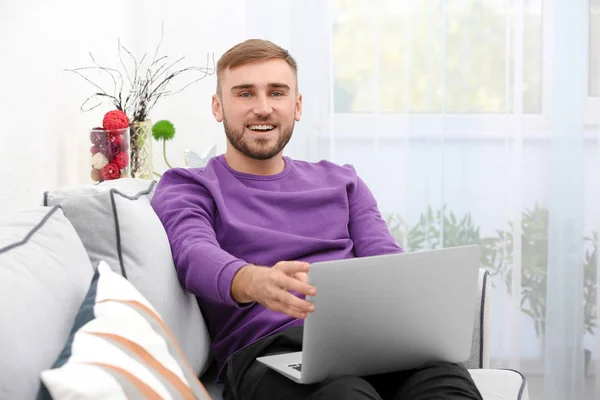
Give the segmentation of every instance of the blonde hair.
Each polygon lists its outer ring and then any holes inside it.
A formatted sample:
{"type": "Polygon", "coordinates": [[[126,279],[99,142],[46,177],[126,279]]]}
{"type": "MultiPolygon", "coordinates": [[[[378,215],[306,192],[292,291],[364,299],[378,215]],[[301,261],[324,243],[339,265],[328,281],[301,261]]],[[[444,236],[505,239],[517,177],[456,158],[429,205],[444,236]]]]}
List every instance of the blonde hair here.
{"type": "Polygon", "coordinates": [[[269,41],[261,39],[249,39],[236,45],[231,48],[221,56],[217,63],[217,94],[221,96],[221,82],[223,74],[226,70],[258,61],[264,61],[272,59],[281,59],[286,61],[296,75],[298,68],[295,60],[288,51],[269,41]]]}

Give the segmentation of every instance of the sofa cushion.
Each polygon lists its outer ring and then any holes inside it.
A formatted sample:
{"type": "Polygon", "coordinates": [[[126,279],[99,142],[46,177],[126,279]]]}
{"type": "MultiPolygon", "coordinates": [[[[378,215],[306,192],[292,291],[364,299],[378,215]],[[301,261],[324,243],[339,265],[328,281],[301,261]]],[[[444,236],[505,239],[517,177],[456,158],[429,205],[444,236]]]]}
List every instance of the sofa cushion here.
{"type": "Polygon", "coordinates": [[[45,204],[50,205],[60,204],[80,236],[94,266],[101,260],[105,260],[112,269],[130,281],[164,318],[167,325],[179,342],[187,358],[196,372],[201,375],[208,363],[210,344],[209,335],[196,298],[183,289],[176,274],[169,242],[165,230],[150,204],[156,182],[138,179],[127,178],[108,181],[95,185],[83,185],[45,193],[45,204]]]}
{"type": "Polygon", "coordinates": [[[527,382],[524,376],[519,372],[513,370],[497,369],[471,369],[469,372],[482,396],[483,400],[528,400],[529,396],[527,382]]]}
{"type": "Polygon", "coordinates": [[[84,247],[75,230],[59,207],[39,207],[12,212],[0,216],[0,305],[0,325],[2,329],[2,338],[0,342],[0,399],[33,399],[40,385],[40,372],[49,367],[60,353],[68,336],[79,306],[85,296],[93,275],[93,268],[84,247]]]}
{"type": "Polygon", "coordinates": [[[82,303],[69,338],[60,356],[52,368],[41,372],[43,386],[37,400],[73,398],[98,399],[178,398],[185,399],[209,399],[208,394],[187,361],[176,341],[161,317],[148,301],[125,279],[102,261],[93,279],[86,297],[82,303]]]}

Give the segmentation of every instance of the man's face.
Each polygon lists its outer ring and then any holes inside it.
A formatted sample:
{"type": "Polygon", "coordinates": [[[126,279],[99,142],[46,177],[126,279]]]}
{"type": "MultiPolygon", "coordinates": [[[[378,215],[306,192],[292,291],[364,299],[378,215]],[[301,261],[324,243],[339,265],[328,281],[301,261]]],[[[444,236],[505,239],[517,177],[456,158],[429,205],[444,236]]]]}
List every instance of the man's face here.
{"type": "Polygon", "coordinates": [[[302,96],[297,93],[296,75],[290,66],[282,59],[274,59],[244,65],[225,71],[221,80],[221,96],[213,96],[212,106],[213,114],[218,122],[223,122],[225,133],[232,146],[238,151],[248,157],[257,160],[266,160],[280,154],[291,138],[295,122],[300,120],[302,108],[302,96]]]}

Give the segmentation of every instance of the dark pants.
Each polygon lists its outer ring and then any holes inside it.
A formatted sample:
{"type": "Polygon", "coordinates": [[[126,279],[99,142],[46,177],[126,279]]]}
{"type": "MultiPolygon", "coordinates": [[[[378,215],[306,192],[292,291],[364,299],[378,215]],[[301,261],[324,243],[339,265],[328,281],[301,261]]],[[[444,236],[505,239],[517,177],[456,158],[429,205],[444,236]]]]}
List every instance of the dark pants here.
{"type": "Polygon", "coordinates": [[[282,352],[300,351],[302,347],[302,327],[294,327],[280,333],[267,337],[236,353],[228,359],[224,395],[225,400],[237,400],[256,399],[260,400],[279,399],[349,399],[407,400],[442,399],[483,399],[464,366],[448,363],[440,363],[414,370],[362,377],[344,377],[327,380],[316,384],[304,385],[296,383],[256,361],[256,357],[282,352]]]}

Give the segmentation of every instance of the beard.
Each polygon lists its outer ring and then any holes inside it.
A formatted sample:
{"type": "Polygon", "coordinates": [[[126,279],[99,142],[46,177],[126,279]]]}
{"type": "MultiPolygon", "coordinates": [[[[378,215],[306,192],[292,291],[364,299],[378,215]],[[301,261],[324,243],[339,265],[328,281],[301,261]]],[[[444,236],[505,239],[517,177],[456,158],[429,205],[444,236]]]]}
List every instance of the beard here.
{"type": "Polygon", "coordinates": [[[257,118],[257,122],[274,125],[279,130],[279,134],[274,143],[272,145],[273,139],[253,138],[248,140],[244,135],[246,127],[245,125],[238,129],[229,124],[227,118],[223,117],[223,124],[226,136],[233,147],[238,151],[248,157],[255,160],[267,160],[273,158],[282,151],[291,139],[295,122],[292,120],[292,125],[288,128],[284,128],[278,124],[274,123],[267,118],[261,120],[257,118]]]}

